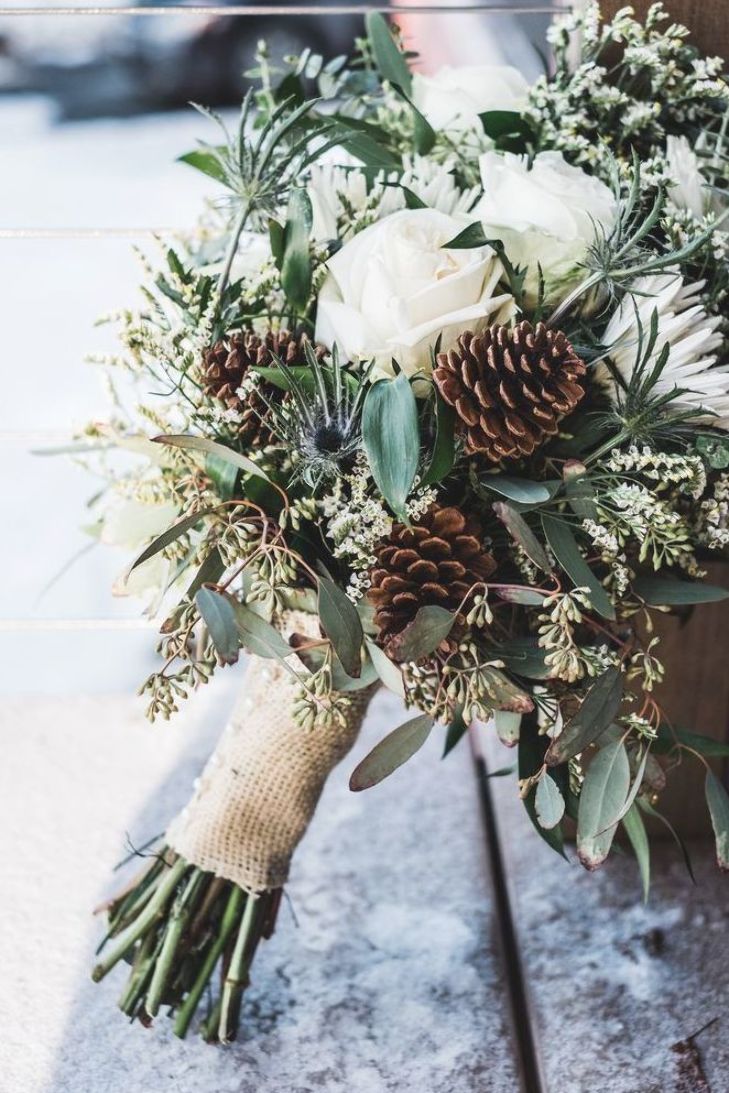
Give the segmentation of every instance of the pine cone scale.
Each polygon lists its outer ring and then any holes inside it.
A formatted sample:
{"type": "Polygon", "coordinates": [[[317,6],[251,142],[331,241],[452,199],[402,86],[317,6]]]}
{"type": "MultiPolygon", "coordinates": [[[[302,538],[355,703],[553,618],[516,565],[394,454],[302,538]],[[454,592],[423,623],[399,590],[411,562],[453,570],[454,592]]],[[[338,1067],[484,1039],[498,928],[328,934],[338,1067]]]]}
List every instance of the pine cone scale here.
{"type": "Polygon", "coordinates": [[[527,322],[520,322],[513,329],[496,325],[478,336],[466,332],[458,340],[456,348],[439,355],[433,376],[442,398],[455,409],[460,433],[464,434],[466,451],[470,454],[482,454],[494,462],[530,455],[546,438],[557,433],[560,419],[572,412],[585,393],[580,382],[586,371],[563,332],[550,330],[540,323],[534,328],[527,322]]]}
{"type": "MultiPolygon", "coordinates": [[[[411,527],[395,523],[389,538],[378,548],[376,564],[370,572],[370,600],[374,606],[379,643],[389,652],[390,643],[415,617],[420,607],[433,604],[458,612],[471,587],[489,578],[495,567],[494,559],[483,546],[480,524],[474,517],[467,516],[454,507],[443,507],[435,504],[411,527]]],[[[445,644],[446,649],[452,648],[466,628],[462,612],[445,644]]]]}

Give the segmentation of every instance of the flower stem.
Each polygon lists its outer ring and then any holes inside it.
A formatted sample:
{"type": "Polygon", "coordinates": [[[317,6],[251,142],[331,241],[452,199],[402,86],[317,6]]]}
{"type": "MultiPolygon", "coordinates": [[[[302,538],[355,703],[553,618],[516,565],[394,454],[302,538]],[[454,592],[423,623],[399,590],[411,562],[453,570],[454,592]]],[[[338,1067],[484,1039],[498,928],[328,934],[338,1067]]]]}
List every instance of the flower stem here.
{"type": "Polygon", "coordinates": [[[125,932],[106,957],[93,968],[92,979],[98,983],[130,949],[149,928],[157,916],[163,913],[164,907],[188,867],[187,862],[179,857],[161,879],[153,896],[136,921],[125,932]]]}
{"type": "Polygon", "coordinates": [[[248,943],[258,906],[258,896],[248,895],[244,912],[239,929],[229,969],[224,982],[219,1027],[219,1042],[226,1044],[235,1038],[235,1007],[247,982],[247,955],[248,943]]]}
{"type": "Polygon", "coordinates": [[[200,971],[177,1015],[174,1026],[174,1032],[179,1038],[184,1038],[204,990],[210,979],[219,958],[239,918],[240,910],[246,894],[236,885],[232,889],[226,905],[219,933],[210,948],[200,971]]]}
{"type": "Polygon", "coordinates": [[[164,932],[164,938],[159,956],[155,962],[154,970],[148,994],[145,1000],[145,1010],[150,1017],[154,1017],[157,1013],[170,976],[180,940],[184,932],[194,905],[195,898],[199,892],[204,875],[200,870],[193,870],[191,877],[175,902],[172,914],[164,932]]]}

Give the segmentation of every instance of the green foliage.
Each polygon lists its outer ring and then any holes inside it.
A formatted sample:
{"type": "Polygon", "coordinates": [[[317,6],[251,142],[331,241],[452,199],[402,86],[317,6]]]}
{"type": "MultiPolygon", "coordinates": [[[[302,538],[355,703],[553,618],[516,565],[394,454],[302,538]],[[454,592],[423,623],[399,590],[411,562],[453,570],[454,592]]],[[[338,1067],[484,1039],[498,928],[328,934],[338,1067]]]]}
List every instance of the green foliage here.
{"type": "Polygon", "coordinates": [[[407,523],[406,504],[418,468],[420,447],[417,404],[408,378],[403,372],[393,379],[379,381],[370,388],[364,403],[362,423],[362,436],[372,474],[384,498],[398,518],[407,523]]]}
{"type": "Polygon", "coordinates": [[[434,722],[430,716],[421,714],[402,724],[377,744],[373,750],[357,765],[350,778],[350,789],[358,791],[370,788],[383,780],[415,754],[423,745],[430,734],[434,722]]]}

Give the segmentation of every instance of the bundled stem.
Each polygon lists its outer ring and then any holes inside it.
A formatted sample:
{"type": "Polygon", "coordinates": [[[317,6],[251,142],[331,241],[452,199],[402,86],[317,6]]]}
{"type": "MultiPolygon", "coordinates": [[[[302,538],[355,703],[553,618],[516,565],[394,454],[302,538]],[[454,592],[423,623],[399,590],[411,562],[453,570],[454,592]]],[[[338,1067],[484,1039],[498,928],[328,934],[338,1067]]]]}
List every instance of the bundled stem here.
{"type": "Polygon", "coordinates": [[[175,1015],[174,1033],[184,1039],[220,964],[222,988],[200,1028],[206,1041],[228,1043],[235,1039],[239,1027],[242,995],[249,982],[249,970],[259,941],[272,935],[281,894],[280,888],[250,895],[237,885],[188,863],[166,847],[135,882],[108,905],[109,928],[101,949],[113,942],[92,972],[95,981],[102,980],[121,959],[127,960],[132,966],[118,1006],[128,1016],[148,1026],[164,1005],[175,1015]]]}

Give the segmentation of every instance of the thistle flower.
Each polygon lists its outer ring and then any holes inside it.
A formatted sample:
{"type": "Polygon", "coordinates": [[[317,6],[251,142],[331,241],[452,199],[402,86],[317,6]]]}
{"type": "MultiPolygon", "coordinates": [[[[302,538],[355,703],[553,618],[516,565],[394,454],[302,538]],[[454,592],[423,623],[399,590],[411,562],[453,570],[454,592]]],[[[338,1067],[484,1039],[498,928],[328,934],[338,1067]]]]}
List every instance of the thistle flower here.
{"type": "Polygon", "coordinates": [[[620,402],[620,380],[627,389],[640,374],[649,375],[657,368],[659,373],[651,385],[653,394],[660,397],[675,394],[676,409],[696,411],[695,420],[729,430],[729,366],[717,366],[717,354],[722,344],[718,317],[708,316],[700,297],[705,282],[686,284],[675,270],[640,278],[634,282],[610,320],[603,336],[609,360],[618,374],[613,376],[605,365],[598,367],[597,377],[611,388],[615,402],[620,402]]]}

